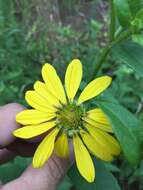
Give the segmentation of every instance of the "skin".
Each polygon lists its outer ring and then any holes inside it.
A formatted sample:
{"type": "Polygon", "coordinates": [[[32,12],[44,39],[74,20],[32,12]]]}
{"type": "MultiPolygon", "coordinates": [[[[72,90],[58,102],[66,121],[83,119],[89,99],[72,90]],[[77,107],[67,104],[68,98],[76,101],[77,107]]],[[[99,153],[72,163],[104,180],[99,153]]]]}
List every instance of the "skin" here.
{"type": "MultiPolygon", "coordinates": [[[[40,190],[55,190],[57,186],[60,182],[66,173],[69,166],[69,164],[68,160],[64,160],[59,158],[55,155],[53,154],[52,156],[43,167],[39,169],[35,169],[30,165],[24,172],[20,177],[4,185],[0,185],[0,190],[40,190]]],[[[12,134],[13,130],[20,127],[15,121],[15,118],[16,114],[24,109],[25,108],[16,103],[13,103],[0,107],[0,164],[3,164],[14,158],[14,157],[18,155],[25,156],[32,156],[38,144],[38,140],[33,139],[29,141],[24,141],[19,139],[15,139],[15,138],[12,134]]]]}

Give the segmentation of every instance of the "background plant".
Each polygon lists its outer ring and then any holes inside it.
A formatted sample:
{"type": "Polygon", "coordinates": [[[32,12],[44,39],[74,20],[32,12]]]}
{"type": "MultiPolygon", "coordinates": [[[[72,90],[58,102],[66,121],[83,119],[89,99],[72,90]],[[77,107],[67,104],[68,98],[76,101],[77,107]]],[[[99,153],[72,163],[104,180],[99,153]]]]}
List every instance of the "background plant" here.
{"type": "MultiPolygon", "coordinates": [[[[80,58],[83,63],[84,69],[84,81],[81,86],[81,90],[89,80],[103,73],[111,75],[114,78],[112,86],[109,91],[98,98],[89,106],[97,105],[103,109],[111,121],[116,135],[122,146],[123,152],[120,158],[111,164],[106,164],[97,160],[95,161],[97,177],[95,183],[89,185],[79,175],[74,167],[70,170],[64,181],[58,189],[84,189],[101,190],[105,190],[128,189],[143,189],[142,178],[143,178],[142,153],[141,149],[142,145],[142,124],[143,116],[142,112],[143,100],[143,37],[142,33],[143,25],[143,0],[127,0],[89,1],[78,0],[70,1],[49,1],[45,5],[46,1],[10,0],[0,0],[0,98],[0,104],[2,105],[13,101],[25,104],[24,99],[24,92],[32,87],[33,81],[40,77],[40,71],[42,63],[49,62],[53,64],[63,78],[66,66],[72,58],[80,58]],[[51,12],[46,10],[52,10],[51,12]]],[[[7,164],[0,167],[0,180],[6,182],[18,176],[24,169],[30,161],[30,159],[19,158],[7,164]]]]}

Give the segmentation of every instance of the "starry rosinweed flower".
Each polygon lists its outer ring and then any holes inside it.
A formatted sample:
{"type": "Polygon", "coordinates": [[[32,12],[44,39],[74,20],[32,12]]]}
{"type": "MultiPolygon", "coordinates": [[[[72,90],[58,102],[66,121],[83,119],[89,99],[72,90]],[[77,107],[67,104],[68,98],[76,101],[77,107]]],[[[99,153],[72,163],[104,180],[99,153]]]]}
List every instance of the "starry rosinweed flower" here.
{"type": "Polygon", "coordinates": [[[78,59],[74,59],[68,66],[65,76],[65,90],[53,66],[49,64],[45,64],[42,69],[42,75],[44,82],[37,81],[34,85],[34,90],[27,91],[25,97],[27,102],[33,109],[24,110],[16,116],[16,121],[25,126],[14,131],[14,136],[25,139],[29,139],[50,131],[44,138],[38,147],[34,155],[33,162],[33,167],[36,168],[42,167],[54,151],[60,157],[65,158],[69,158],[69,139],[71,139],[73,143],[75,158],[78,170],[83,177],[89,182],[93,182],[95,178],[95,169],[90,153],[100,159],[106,161],[112,161],[114,156],[120,155],[120,148],[119,144],[112,134],[113,133],[111,125],[107,117],[101,109],[97,108],[87,111],[84,108],[83,102],[95,97],[104,91],[110,84],[112,80],[110,76],[102,76],[90,82],[82,92],[77,100],[75,100],[75,96],[79,87],[82,77],[82,64],[78,59]]]}

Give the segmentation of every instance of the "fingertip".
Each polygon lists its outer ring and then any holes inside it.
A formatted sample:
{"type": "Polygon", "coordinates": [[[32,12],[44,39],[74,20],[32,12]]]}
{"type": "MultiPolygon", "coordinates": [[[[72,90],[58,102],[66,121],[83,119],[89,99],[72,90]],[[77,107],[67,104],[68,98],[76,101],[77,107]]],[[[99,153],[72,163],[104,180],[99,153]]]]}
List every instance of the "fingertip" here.
{"type": "Polygon", "coordinates": [[[18,125],[20,124],[16,123],[16,114],[20,112],[24,109],[24,107],[17,103],[11,103],[9,104],[8,104],[4,106],[0,107],[0,147],[4,147],[8,145],[12,142],[13,142],[14,138],[15,138],[12,133],[13,133],[14,130],[20,126],[18,125]]]}

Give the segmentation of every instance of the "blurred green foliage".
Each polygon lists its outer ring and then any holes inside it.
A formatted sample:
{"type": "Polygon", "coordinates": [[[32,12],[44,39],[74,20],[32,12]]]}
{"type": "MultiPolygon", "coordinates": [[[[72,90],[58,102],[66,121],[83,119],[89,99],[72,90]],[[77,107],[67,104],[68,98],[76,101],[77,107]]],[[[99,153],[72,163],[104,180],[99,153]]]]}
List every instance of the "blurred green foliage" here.
{"type": "MultiPolygon", "coordinates": [[[[74,58],[80,58],[84,67],[84,81],[87,82],[90,78],[96,63],[96,57],[101,48],[101,36],[108,31],[102,31],[103,25],[101,21],[97,21],[94,17],[86,21],[84,30],[78,31],[69,25],[65,26],[59,23],[49,22],[40,29],[42,18],[39,17],[33,21],[27,27],[27,19],[31,20],[32,14],[31,10],[28,5],[27,1],[23,1],[20,15],[17,15],[16,1],[6,0],[0,0],[0,104],[3,105],[10,102],[17,102],[25,104],[24,98],[24,94],[27,89],[31,89],[34,81],[41,78],[40,74],[41,66],[46,62],[53,64],[60,74],[61,78],[63,78],[66,67],[70,60],[74,58]]],[[[106,64],[104,64],[102,71],[98,74],[101,75],[102,73],[111,75],[114,80],[111,90],[112,94],[117,98],[119,102],[127,108],[134,114],[143,121],[143,114],[141,113],[143,109],[143,79],[130,67],[122,63],[127,60],[119,59],[119,52],[113,51],[106,64]]],[[[142,189],[143,185],[142,181],[143,177],[143,164],[141,163],[139,167],[134,169],[125,161],[124,162],[121,157],[117,162],[119,169],[114,165],[107,165],[108,169],[113,172],[118,179],[121,187],[128,189],[134,188],[136,183],[138,183],[138,188],[142,189]]],[[[0,167],[0,180],[4,183],[16,178],[25,168],[29,163],[29,159],[19,158],[0,167]]],[[[72,187],[72,183],[67,176],[59,188],[59,190],[67,190],[72,187]]],[[[70,2],[68,0],[65,6],[69,6],[70,2]]],[[[79,1],[76,5],[79,6],[79,1]]],[[[108,19],[108,14],[106,16],[108,19]]]]}

